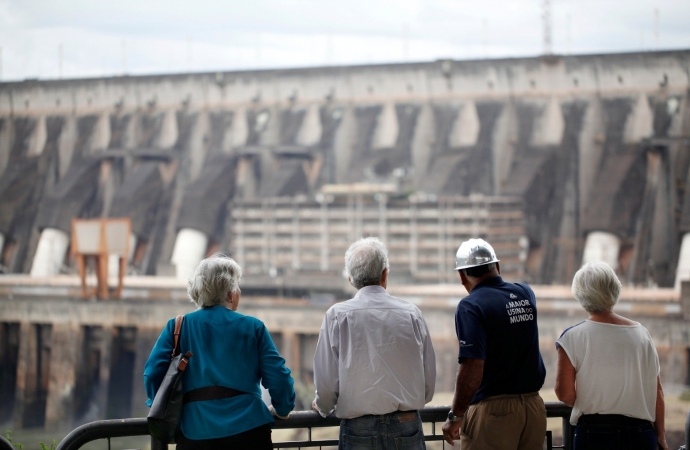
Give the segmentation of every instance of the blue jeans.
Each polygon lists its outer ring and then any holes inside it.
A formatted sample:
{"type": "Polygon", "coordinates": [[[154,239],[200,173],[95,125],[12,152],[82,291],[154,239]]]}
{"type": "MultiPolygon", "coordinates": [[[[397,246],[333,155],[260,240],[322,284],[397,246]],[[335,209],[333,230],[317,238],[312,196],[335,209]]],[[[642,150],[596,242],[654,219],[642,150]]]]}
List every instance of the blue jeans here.
{"type": "Polygon", "coordinates": [[[341,421],[338,450],[400,450],[404,449],[413,450],[426,450],[420,415],[415,411],[408,412],[396,412],[384,415],[369,415],[351,419],[345,419],[341,421]]]}
{"type": "Polygon", "coordinates": [[[657,450],[657,437],[651,422],[639,419],[623,418],[625,416],[602,416],[601,420],[596,420],[596,415],[592,415],[595,419],[581,425],[582,420],[578,421],[575,431],[573,446],[574,450],[657,450]],[[610,420],[606,418],[619,419],[617,420],[610,420]]]}

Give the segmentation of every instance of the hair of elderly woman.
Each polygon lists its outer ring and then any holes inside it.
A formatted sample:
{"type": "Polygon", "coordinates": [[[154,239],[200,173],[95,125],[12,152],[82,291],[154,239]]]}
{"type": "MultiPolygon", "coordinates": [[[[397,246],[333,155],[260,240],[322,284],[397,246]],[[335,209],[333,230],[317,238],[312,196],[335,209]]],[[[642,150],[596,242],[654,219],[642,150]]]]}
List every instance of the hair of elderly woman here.
{"type": "Polygon", "coordinates": [[[621,292],[622,285],[614,271],[607,263],[600,261],[596,261],[587,263],[580,268],[573,278],[571,289],[572,293],[586,311],[590,313],[598,313],[611,311],[618,300],[621,292]]]}
{"type": "Polygon", "coordinates": [[[359,240],[350,245],[345,254],[345,270],[352,284],[355,288],[359,289],[365,286],[379,284],[383,270],[389,268],[389,264],[387,250],[385,244],[377,238],[373,237],[367,237],[359,240]]]}
{"type": "Polygon", "coordinates": [[[240,266],[231,258],[221,253],[216,253],[200,262],[192,278],[188,279],[188,286],[187,290],[190,300],[194,302],[201,308],[207,308],[225,304],[229,292],[236,292],[239,288],[239,280],[242,274],[240,266]]]}

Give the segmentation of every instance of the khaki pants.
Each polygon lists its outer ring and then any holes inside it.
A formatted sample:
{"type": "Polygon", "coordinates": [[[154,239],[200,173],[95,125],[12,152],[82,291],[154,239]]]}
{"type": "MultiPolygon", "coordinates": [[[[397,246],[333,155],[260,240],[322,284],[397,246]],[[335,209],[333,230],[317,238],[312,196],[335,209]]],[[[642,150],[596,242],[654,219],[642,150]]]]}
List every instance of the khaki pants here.
{"type": "Polygon", "coordinates": [[[487,398],[468,408],[460,432],[461,450],[541,450],[545,441],[546,425],[546,411],[543,400],[537,392],[527,394],[507,395],[500,395],[487,398]]]}

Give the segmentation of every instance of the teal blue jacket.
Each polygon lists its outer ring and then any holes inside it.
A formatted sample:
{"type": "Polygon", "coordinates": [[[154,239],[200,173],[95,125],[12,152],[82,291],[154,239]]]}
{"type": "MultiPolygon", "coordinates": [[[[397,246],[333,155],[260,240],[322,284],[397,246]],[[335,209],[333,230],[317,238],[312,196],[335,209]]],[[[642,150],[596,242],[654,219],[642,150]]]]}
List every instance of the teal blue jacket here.
{"type": "MultiPolygon", "coordinates": [[[[230,398],[194,402],[184,405],[180,431],[188,438],[195,440],[228,437],[267,424],[274,424],[274,419],[261,398],[260,382],[268,390],[276,413],[281,416],[287,416],[294,407],[295,395],[292,378],[283,358],[279,354],[264,324],[258,319],[232,311],[222,306],[216,306],[211,308],[201,309],[186,315],[181,332],[180,348],[183,354],[190,350],[193,354],[183,377],[184,392],[207,386],[220,386],[232,388],[249,393],[230,398]]],[[[144,384],[148,399],[146,403],[150,406],[168,368],[172,349],[175,318],[171,319],[163,330],[152,350],[144,368],[144,384]]]]}

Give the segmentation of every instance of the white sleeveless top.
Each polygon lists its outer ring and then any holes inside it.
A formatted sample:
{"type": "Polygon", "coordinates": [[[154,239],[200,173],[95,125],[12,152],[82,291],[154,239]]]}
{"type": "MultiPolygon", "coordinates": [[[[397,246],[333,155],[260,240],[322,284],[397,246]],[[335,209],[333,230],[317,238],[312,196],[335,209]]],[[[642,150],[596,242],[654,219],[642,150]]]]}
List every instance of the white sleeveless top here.
{"type": "Polygon", "coordinates": [[[658,356],[652,339],[647,329],[638,323],[634,325],[615,325],[587,320],[564,331],[556,344],[564,349],[576,371],[576,397],[570,420],[571,425],[576,425],[580,416],[584,414],[617,414],[647,420],[654,422],[657,388],[657,378],[660,370],[658,356]]]}

